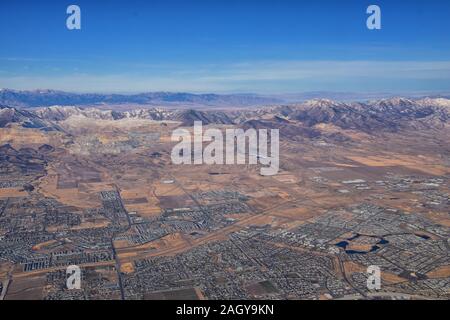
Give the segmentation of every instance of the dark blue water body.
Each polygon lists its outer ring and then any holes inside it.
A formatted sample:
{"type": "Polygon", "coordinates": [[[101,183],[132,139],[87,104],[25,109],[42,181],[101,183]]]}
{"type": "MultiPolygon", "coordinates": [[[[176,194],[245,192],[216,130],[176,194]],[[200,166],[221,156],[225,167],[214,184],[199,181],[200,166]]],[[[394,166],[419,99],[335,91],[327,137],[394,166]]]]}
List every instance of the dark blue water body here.
{"type": "Polygon", "coordinates": [[[344,241],[337,243],[336,246],[340,247],[345,249],[348,245],[349,243],[347,241],[344,241]]]}
{"type": "Polygon", "coordinates": [[[380,249],[380,245],[385,245],[389,243],[389,241],[381,237],[381,238],[374,236],[369,236],[367,237],[378,238],[380,239],[375,246],[374,244],[369,251],[365,251],[347,250],[346,249],[349,244],[349,242],[358,238],[362,236],[361,234],[357,234],[357,235],[347,239],[347,241],[342,241],[336,244],[336,246],[337,246],[344,249],[347,254],[365,254],[374,252],[380,249]]]}
{"type": "Polygon", "coordinates": [[[368,251],[362,251],[350,250],[346,250],[346,253],[349,254],[365,254],[369,253],[374,252],[380,249],[380,247],[376,245],[375,245],[368,251]]]}

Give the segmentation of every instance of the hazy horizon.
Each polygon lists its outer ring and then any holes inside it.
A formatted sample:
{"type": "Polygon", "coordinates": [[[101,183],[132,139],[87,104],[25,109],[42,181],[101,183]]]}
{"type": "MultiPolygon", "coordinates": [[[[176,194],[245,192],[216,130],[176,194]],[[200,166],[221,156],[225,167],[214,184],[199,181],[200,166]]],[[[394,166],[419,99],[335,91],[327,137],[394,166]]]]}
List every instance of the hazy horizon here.
{"type": "Polygon", "coordinates": [[[326,96],[333,95],[345,97],[346,96],[365,96],[388,97],[413,97],[442,96],[446,96],[450,95],[450,91],[404,91],[398,92],[360,91],[328,91],[322,90],[314,91],[280,92],[268,93],[264,93],[241,91],[182,91],[160,90],[124,91],[80,90],[63,90],[51,88],[29,87],[31,88],[20,89],[8,87],[0,87],[0,91],[29,92],[37,93],[54,92],[58,92],[72,94],[79,94],[120,95],[134,95],[158,93],[179,94],[206,95],[220,95],[224,96],[229,95],[244,96],[275,97],[282,97],[286,98],[298,96],[309,96],[311,95],[320,97],[323,95],[325,99],[326,96]]]}

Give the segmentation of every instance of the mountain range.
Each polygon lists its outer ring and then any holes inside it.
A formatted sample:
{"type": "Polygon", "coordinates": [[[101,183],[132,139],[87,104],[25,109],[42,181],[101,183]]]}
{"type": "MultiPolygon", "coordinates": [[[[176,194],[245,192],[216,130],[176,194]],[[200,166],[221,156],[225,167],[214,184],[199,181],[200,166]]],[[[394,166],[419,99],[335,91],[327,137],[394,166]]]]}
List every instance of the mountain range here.
{"type": "Polygon", "coordinates": [[[104,120],[137,119],[146,119],[160,121],[176,121],[185,126],[191,126],[196,121],[202,121],[204,125],[215,124],[240,125],[246,127],[287,128],[292,125],[300,124],[304,128],[312,128],[319,124],[331,124],[339,128],[372,132],[378,130],[396,131],[405,128],[421,129],[426,128],[439,128],[447,124],[450,119],[450,100],[443,98],[426,98],[420,99],[392,98],[365,102],[353,102],[347,103],[324,99],[309,100],[302,103],[285,105],[283,104],[257,108],[232,109],[227,111],[184,109],[144,108],[127,111],[104,110],[96,108],[83,108],[75,106],[56,106],[24,110],[9,106],[0,106],[0,127],[6,127],[14,123],[26,128],[38,128],[44,130],[58,130],[58,122],[63,121],[75,116],[90,119],[104,120]]]}
{"type": "Polygon", "coordinates": [[[7,89],[0,89],[0,104],[21,108],[26,108],[43,107],[57,105],[89,106],[102,105],[131,105],[154,106],[178,106],[179,104],[188,105],[194,107],[206,106],[223,107],[228,107],[232,106],[237,107],[262,105],[263,104],[272,104],[284,102],[281,98],[268,97],[252,94],[230,94],[226,95],[212,94],[201,94],[170,92],[153,92],[134,94],[108,94],[86,93],[73,93],[51,90],[44,90],[22,91],[7,89]]]}
{"type": "MultiPolygon", "coordinates": [[[[57,105],[65,106],[100,107],[123,106],[129,109],[137,108],[137,106],[148,107],[171,107],[178,108],[182,107],[187,108],[212,107],[217,108],[224,107],[228,108],[233,107],[242,107],[297,103],[315,99],[326,99],[346,102],[353,101],[365,101],[386,98],[394,98],[394,95],[387,93],[363,93],[341,92],[306,92],[294,94],[279,94],[273,95],[249,94],[200,94],[173,92],[151,92],[132,94],[111,94],[89,93],[75,93],[52,90],[39,90],[25,91],[6,89],[0,89],[0,104],[18,108],[28,108],[45,107],[57,105]]],[[[434,98],[446,98],[446,96],[431,96],[434,98]]],[[[417,98],[425,96],[418,94],[417,98]]]]}

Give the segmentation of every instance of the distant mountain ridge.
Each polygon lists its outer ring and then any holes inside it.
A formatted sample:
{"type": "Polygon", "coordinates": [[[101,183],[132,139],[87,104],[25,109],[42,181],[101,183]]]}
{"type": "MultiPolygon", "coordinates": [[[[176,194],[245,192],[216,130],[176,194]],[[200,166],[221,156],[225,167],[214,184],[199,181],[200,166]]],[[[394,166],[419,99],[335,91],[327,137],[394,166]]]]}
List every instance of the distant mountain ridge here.
{"type": "MultiPolygon", "coordinates": [[[[38,107],[63,106],[93,107],[104,106],[128,106],[132,109],[141,106],[150,107],[183,107],[187,108],[210,107],[220,108],[257,106],[298,103],[313,100],[320,100],[325,98],[329,100],[340,101],[344,102],[377,100],[388,97],[393,99],[394,95],[387,93],[362,93],[340,92],[307,92],[295,94],[282,94],[266,95],[249,93],[243,94],[198,94],[178,92],[149,92],[130,94],[73,93],[55,90],[34,90],[28,91],[22,90],[0,89],[0,105],[5,105],[17,108],[34,108],[38,107]]],[[[447,96],[433,96],[429,98],[450,98],[447,96]]]]}
{"type": "Polygon", "coordinates": [[[25,108],[46,107],[55,105],[68,106],[108,105],[126,104],[160,106],[167,106],[180,104],[184,104],[194,106],[221,106],[226,107],[233,106],[237,107],[281,103],[284,101],[277,98],[265,97],[253,94],[200,94],[169,92],[153,92],[134,94],[107,94],[85,93],[74,93],[52,90],[45,90],[23,91],[4,89],[0,89],[0,104],[18,108],[25,108]]]}

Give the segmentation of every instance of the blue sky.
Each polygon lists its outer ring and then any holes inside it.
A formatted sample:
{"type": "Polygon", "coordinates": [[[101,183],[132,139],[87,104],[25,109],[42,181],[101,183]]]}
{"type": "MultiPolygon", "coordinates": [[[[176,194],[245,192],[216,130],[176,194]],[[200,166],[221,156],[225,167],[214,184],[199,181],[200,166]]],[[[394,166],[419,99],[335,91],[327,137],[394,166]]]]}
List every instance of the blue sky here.
{"type": "Polygon", "coordinates": [[[293,93],[308,91],[394,92],[450,92],[450,0],[409,1],[321,0],[312,1],[254,0],[163,0],[102,0],[43,1],[1,0],[0,7],[0,87],[19,89],[47,88],[83,92],[131,92],[154,91],[293,93]],[[371,4],[380,5],[382,12],[382,30],[373,31],[366,29],[366,8],[371,4]],[[66,7],[75,3],[81,7],[82,30],[70,31],[66,28],[66,7]]]}

